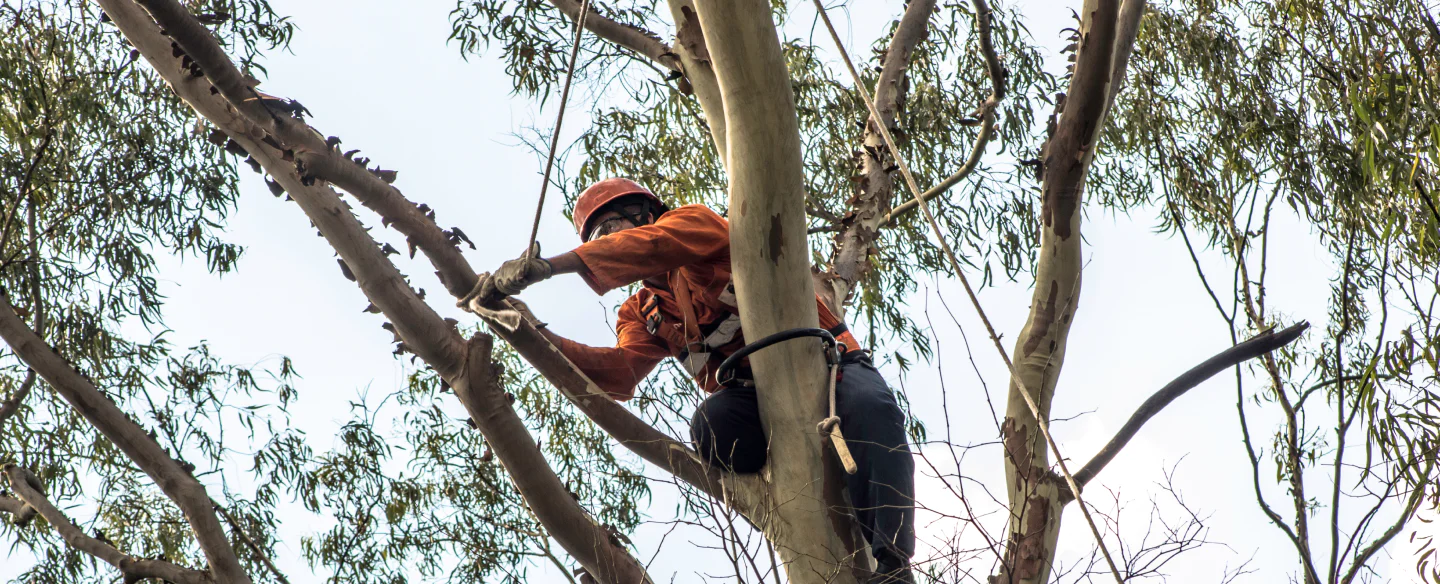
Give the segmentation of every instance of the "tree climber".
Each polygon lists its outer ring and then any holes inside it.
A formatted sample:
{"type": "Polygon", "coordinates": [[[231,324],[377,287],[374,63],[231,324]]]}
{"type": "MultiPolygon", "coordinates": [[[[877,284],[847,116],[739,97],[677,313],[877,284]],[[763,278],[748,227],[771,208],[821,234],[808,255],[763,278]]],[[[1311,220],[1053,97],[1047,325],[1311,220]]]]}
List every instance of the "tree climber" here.
{"type": "MultiPolygon", "coordinates": [[[[486,305],[558,274],[577,273],[598,295],[640,281],[643,286],[621,305],[616,325],[617,345],[610,348],[592,347],[564,338],[538,323],[542,333],[589,378],[616,400],[629,400],[641,380],[665,357],[674,357],[708,394],[692,418],[691,435],[699,452],[712,463],[739,473],[758,473],[767,459],[767,442],[762,427],[754,381],[747,366],[739,366],[735,381],[723,388],[715,373],[724,358],[745,345],[732,284],[728,221],[704,205],[687,205],[670,210],[658,197],[634,181],[612,177],[589,186],[576,201],[573,218],[583,245],[569,252],[547,259],[539,258],[538,247],[524,257],[503,263],[491,276],[483,277],[467,300],[470,306],[486,305]]],[[[877,582],[912,582],[908,561],[914,552],[913,464],[904,429],[904,418],[893,393],[848,329],[816,296],[820,324],[846,346],[835,396],[842,432],[859,471],[847,477],[850,496],[878,564],[877,582]]]]}

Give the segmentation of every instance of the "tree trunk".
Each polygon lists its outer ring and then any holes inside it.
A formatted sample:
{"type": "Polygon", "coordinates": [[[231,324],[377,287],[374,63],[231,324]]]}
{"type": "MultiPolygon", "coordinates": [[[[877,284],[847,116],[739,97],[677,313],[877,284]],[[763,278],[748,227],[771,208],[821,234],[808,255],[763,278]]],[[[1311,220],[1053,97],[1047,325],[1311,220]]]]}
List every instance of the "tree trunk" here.
{"type": "Polygon", "coordinates": [[[719,86],[699,19],[693,0],[669,0],[669,5],[676,27],[676,42],[673,49],[678,56],[685,76],[683,89],[688,89],[696,98],[700,105],[717,151],[723,165],[728,169],[725,114],[719,86]]]}
{"type": "MultiPolygon", "coordinates": [[[[742,325],[751,341],[785,329],[818,326],[806,235],[804,179],[797,118],[789,79],[768,1],[721,2],[700,0],[696,5],[724,104],[727,152],[730,170],[731,252],[742,325]]],[[[770,444],[768,469],[770,512],[762,514],[761,527],[779,552],[791,583],[858,581],[852,559],[864,546],[852,534],[852,522],[842,510],[842,473],[825,452],[815,425],[827,414],[826,374],[819,342],[807,339],[782,343],[757,353],[750,359],[759,387],[759,407],[770,444]]]]}
{"type": "Polygon", "coordinates": [[[1071,500],[1063,479],[1049,469],[1048,448],[1037,421],[1021,392],[1028,390],[1047,423],[1080,293],[1082,260],[1081,229],[1084,182],[1109,105],[1120,82],[1144,5],[1143,0],[1126,0],[1125,19],[1120,18],[1120,0],[1087,0],[1082,11],[1081,38],[1069,93],[1056,105],[1060,112],[1059,122],[1043,153],[1041,242],[1031,309],[1013,350],[1014,368],[1002,432],[1005,447],[1007,491],[1011,513],[1005,561],[996,582],[1003,584],[1045,584],[1052,569],[1063,507],[1071,500]]]}

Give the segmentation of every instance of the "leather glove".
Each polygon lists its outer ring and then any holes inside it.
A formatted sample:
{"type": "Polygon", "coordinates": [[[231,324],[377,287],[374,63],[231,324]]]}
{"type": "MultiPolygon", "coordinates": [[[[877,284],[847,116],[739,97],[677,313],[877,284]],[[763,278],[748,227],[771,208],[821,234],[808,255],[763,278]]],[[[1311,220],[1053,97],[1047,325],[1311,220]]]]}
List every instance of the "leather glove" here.
{"type": "Polygon", "coordinates": [[[486,306],[505,297],[518,294],[531,285],[549,278],[553,275],[553,268],[548,261],[540,257],[540,247],[537,241],[528,253],[517,259],[504,262],[494,273],[482,276],[476,287],[477,293],[472,301],[486,306]]]}

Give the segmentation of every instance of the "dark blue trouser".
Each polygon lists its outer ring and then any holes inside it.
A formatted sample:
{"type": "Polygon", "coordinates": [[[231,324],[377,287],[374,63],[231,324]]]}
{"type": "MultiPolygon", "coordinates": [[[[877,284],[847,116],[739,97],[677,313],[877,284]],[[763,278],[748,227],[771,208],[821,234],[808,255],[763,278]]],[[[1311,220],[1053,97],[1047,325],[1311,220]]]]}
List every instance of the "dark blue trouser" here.
{"type": "MultiPolygon", "coordinates": [[[[856,475],[847,475],[847,486],[860,524],[882,569],[905,566],[914,552],[914,465],[904,428],[904,416],[886,382],[861,351],[846,354],[837,388],[837,413],[841,418],[840,428],[858,467],[856,475]]],[[[710,395],[698,408],[692,421],[691,435],[700,453],[713,463],[740,473],[757,473],[767,460],[767,444],[761,423],[755,389],[750,387],[729,387],[710,395]]]]}

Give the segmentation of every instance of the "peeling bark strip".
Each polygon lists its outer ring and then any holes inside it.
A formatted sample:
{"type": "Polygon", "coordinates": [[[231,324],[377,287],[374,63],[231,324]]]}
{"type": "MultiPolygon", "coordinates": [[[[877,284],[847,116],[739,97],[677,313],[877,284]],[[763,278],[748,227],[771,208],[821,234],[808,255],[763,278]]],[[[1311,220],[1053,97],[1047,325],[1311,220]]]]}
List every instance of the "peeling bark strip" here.
{"type": "Polygon", "coordinates": [[[1038,577],[1053,555],[1051,550],[1046,549],[1043,535],[1049,522],[1049,501],[1045,498],[1037,495],[1028,497],[1025,514],[1026,530],[1023,535],[1017,534],[1019,541],[1014,543],[1018,548],[1016,568],[1021,578],[1030,579],[1038,577]]]}
{"type": "MultiPolygon", "coordinates": [[[[853,178],[855,192],[851,200],[851,211],[842,218],[840,231],[836,235],[831,267],[833,277],[828,282],[837,304],[842,306],[851,295],[855,285],[870,268],[869,258],[881,227],[888,215],[894,199],[893,157],[876,125],[877,121],[867,115],[861,149],[853,154],[857,174],[853,178]]],[[[906,72],[915,48],[928,34],[929,17],[935,8],[935,0],[914,0],[906,9],[882,59],[882,71],[875,88],[875,102],[883,124],[891,130],[898,128],[896,117],[905,102],[906,72]]],[[[836,315],[843,317],[843,310],[836,315]]]]}

